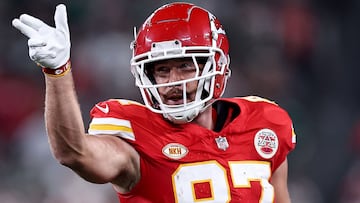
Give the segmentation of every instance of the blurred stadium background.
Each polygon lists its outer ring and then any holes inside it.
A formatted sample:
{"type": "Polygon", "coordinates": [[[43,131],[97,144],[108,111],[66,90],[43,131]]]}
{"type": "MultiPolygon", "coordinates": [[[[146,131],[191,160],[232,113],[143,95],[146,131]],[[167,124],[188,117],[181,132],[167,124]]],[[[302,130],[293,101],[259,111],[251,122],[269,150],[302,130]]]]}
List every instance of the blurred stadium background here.
{"type": "MultiPolygon", "coordinates": [[[[360,0],[280,0],[270,1],[236,0],[218,1],[214,0],[200,1],[188,1],[204,7],[213,13],[220,19],[226,30],[230,41],[231,68],[233,72],[225,96],[259,95],[275,101],[289,112],[294,121],[298,142],[296,150],[289,155],[289,186],[293,203],[320,203],[325,202],[360,203],[360,87],[359,82],[360,60],[360,0]]],[[[89,121],[88,112],[94,103],[110,98],[127,98],[141,101],[139,94],[129,70],[130,49],[129,44],[133,37],[133,26],[139,26],[153,10],[170,1],[156,0],[152,1],[128,0],[80,0],[76,1],[38,0],[31,1],[21,0],[1,0],[0,6],[0,201],[4,203],[104,203],[117,202],[115,193],[109,185],[95,185],[84,181],[54,160],[50,152],[44,128],[43,113],[44,82],[40,69],[29,59],[27,49],[27,39],[11,26],[11,20],[23,13],[29,13],[52,25],[55,6],[61,2],[68,6],[69,23],[71,34],[73,71],[86,127],[89,121]]]]}

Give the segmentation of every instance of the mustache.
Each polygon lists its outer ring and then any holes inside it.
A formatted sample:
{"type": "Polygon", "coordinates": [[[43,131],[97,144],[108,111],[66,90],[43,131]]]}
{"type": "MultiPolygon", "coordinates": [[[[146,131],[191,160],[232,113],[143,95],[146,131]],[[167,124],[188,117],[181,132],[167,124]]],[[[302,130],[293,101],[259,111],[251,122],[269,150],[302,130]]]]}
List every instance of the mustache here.
{"type": "MultiPolygon", "coordinates": [[[[175,87],[170,89],[163,95],[164,99],[183,99],[183,89],[177,88],[179,87],[175,87]]],[[[186,94],[188,94],[187,92],[186,94]]]]}

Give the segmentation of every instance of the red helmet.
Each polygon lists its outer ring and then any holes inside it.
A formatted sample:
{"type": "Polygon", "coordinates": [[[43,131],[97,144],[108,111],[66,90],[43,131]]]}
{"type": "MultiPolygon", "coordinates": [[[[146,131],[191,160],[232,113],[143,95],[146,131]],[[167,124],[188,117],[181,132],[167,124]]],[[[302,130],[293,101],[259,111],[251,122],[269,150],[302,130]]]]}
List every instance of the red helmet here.
{"type": "Polygon", "coordinates": [[[154,112],[161,113],[170,120],[176,123],[182,123],[191,121],[201,112],[217,98],[221,97],[224,91],[227,80],[230,75],[228,50],[229,48],[228,40],[224,30],[218,19],[208,11],[204,9],[189,3],[172,3],[163,6],[158,9],[148,17],[135,37],[134,41],[131,45],[133,52],[133,56],[131,60],[131,66],[132,72],[136,79],[136,84],[140,89],[145,105],[154,112]],[[187,82],[198,80],[197,94],[194,101],[185,103],[181,105],[167,105],[162,102],[157,89],[159,87],[177,85],[173,83],[169,84],[155,84],[146,73],[146,65],[158,61],[174,58],[191,58],[197,68],[199,59],[205,60],[205,65],[200,74],[191,79],[180,81],[176,83],[185,86],[187,82]]]}

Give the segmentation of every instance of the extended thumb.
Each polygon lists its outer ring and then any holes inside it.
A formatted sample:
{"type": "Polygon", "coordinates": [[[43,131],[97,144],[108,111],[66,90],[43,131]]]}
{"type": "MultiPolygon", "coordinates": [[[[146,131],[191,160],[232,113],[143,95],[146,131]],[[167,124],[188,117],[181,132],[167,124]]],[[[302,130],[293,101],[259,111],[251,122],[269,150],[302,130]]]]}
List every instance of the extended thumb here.
{"type": "Polygon", "coordinates": [[[63,4],[59,4],[56,8],[54,17],[55,25],[56,29],[61,31],[67,35],[68,37],[69,35],[69,30],[67,20],[67,15],[66,6],[63,4]]]}

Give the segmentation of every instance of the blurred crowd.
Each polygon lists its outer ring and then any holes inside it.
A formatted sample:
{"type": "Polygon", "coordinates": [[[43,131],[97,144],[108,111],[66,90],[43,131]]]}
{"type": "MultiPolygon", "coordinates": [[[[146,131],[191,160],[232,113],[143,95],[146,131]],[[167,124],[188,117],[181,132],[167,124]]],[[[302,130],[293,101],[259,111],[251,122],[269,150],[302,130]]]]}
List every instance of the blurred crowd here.
{"type": "MultiPolygon", "coordinates": [[[[202,1],[189,1],[207,9],[218,17],[225,28],[230,41],[230,53],[232,74],[224,97],[255,95],[261,96],[274,101],[287,110],[292,118],[297,136],[297,148],[289,155],[289,188],[293,203],[320,203],[324,202],[355,203],[360,201],[360,87],[358,78],[360,74],[360,24],[360,1],[352,0],[277,0],[273,1],[233,0],[222,1],[210,0],[202,1]]],[[[49,148],[43,119],[44,101],[44,81],[40,69],[29,59],[27,49],[27,39],[11,26],[11,20],[23,13],[31,14],[52,25],[55,6],[60,2],[67,4],[72,45],[71,56],[77,90],[86,128],[89,122],[89,111],[95,103],[111,98],[125,98],[142,102],[130,71],[129,62],[131,55],[129,46],[133,38],[133,26],[139,27],[151,12],[159,6],[173,1],[107,0],[50,1],[46,0],[2,0],[0,4],[0,178],[0,203],[106,203],[117,202],[115,193],[110,185],[95,185],[84,181],[68,169],[58,164],[52,156],[49,148]]]]}

